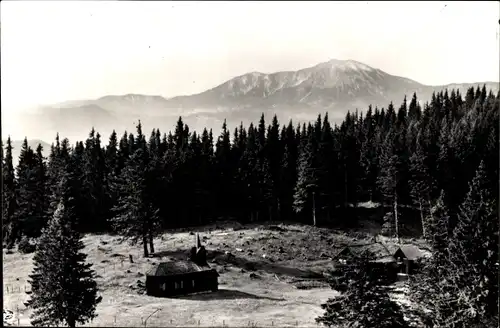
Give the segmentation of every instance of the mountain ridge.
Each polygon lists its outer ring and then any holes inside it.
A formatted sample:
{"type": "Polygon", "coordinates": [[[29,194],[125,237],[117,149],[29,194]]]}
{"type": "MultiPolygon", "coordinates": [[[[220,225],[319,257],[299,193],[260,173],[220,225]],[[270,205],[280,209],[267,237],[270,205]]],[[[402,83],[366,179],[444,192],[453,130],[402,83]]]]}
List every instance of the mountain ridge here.
{"type": "MultiPolygon", "coordinates": [[[[218,129],[225,118],[230,125],[257,121],[262,112],[268,115],[276,114],[281,121],[296,120],[305,121],[315,119],[318,113],[328,112],[331,118],[338,121],[342,119],[348,110],[365,110],[369,105],[381,107],[385,107],[392,101],[396,103],[402,101],[405,95],[409,98],[415,93],[420,100],[429,101],[433,92],[454,88],[464,92],[471,86],[486,84],[488,89],[498,90],[498,82],[455,83],[439,86],[426,85],[405,77],[390,74],[355,60],[344,60],[332,59],[315,65],[294,71],[281,71],[270,73],[265,73],[254,71],[237,76],[202,92],[190,95],[184,95],[166,98],[160,95],[148,95],[133,93],[121,95],[106,95],[90,100],[72,100],[41,107],[31,121],[42,123],[54,136],[56,131],[69,137],[85,136],[92,125],[104,134],[110,132],[114,129],[131,131],[134,127],[132,123],[140,119],[146,126],[170,130],[180,115],[193,128],[198,130],[204,127],[218,129]]],[[[33,131],[33,126],[26,130],[33,131]]]]}

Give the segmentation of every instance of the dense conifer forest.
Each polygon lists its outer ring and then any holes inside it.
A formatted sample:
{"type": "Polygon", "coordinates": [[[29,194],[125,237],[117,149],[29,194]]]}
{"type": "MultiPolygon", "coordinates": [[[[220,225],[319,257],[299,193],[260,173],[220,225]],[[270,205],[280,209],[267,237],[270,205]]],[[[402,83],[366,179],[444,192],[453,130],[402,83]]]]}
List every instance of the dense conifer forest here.
{"type": "Polygon", "coordinates": [[[2,147],[3,201],[3,246],[9,248],[18,243],[30,245],[54,217],[60,217],[65,206],[72,209],[66,216],[75,230],[81,233],[114,232],[142,243],[145,257],[154,252],[153,238],[164,229],[201,225],[221,218],[245,223],[261,221],[291,221],[322,226],[355,226],[363,217],[356,205],[365,202],[381,203],[384,209],[383,228],[387,235],[400,235],[400,227],[409,224],[417,225],[434,250],[434,255],[415,288],[414,297],[438,311],[428,318],[430,325],[443,327],[455,319],[456,327],[468,326],[474,319],[498,317],[498,258],[499,120],[500,95],[479,87],[469,89],[464,96],[454,89],[433,94],[432,99],[421,104],[416,94],[399,104],[390,103],[386,108],[369,108],[361,112],[348,112],[341,125],[331,124],[327,114],[319,115],[315,123],[288,122],[282,126],[274,116],[269,125],[262,116],[257,125],[229,127],[224,123],[220,132],[205,129],[200,132],[193,131],[179,118],[174,132],[164,133],[154,128],[148,136],[139,121],[135,131],[113,132],[107,140],[92,128],[86,140],[73,143],[58,134],[46,159],[41,146],[32,150],[25,139],[17,168],[12,165],[12,146],[9,138],[2,147]],[[429,297],[431,289],[442,298],[429,297]]]}

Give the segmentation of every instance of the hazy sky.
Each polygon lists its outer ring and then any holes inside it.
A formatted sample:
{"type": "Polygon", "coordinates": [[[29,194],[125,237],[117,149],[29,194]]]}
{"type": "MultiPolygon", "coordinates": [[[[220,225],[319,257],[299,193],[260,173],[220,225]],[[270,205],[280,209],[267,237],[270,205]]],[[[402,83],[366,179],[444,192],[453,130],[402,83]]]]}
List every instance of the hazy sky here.
{"type": "Polygon", "coordinates": [[[72,99],[96,98],[108,94],[138,93],[171,96],[196,93],[213,87],[235,76],[254,71],[269,73],[282,70],[297,70],[331,59],[354,59],[392,74],[404,76],[426,84],[443,84],[455,82],[499,81],[499,5],[498,1],[480,2],[310,2],[138,2],[1,1],[1,96],[3,112],[38,103],[50,103],[72,99]]]}

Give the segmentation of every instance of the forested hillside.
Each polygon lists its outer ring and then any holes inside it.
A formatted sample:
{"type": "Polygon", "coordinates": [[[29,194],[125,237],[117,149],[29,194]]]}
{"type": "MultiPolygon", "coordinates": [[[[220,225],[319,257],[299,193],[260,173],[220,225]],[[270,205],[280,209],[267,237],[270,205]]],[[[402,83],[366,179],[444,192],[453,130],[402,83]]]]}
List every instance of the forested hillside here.
{"type": "MultiPolygon", "coordinates": [[[[80,232],[96,232],[120,229],[141,238],[164,228],[203,224],[220,217],[245,222],[275,219],[313,223],[313,202],[317,225],[353,223],[355,211],[342,215],[351,205],[370,200],[385,204],[388,214],[386,227],[394,231],[396,220],[405,220],[405,216],[424,223],[430,209],[443,191],[452,218],[456,216],[480,162],[484,161],[488,181],[487,186],[494,200],[498,194],[498,128],[499,96],[478,87],[462,95],[454,90],[436,94],[421,109],[416,95],[399,105],[390,103],[387,108],[369,108],[364,112],[348,113],[340,126],[331,126],[327,115],[319,115],[314,125],[290,122],[282,127],[275,117],[268,126],[263,115],[258,124],[231,128],[223,124],[221,133],[205,130],[200,133],[190,130],[180,117],[174,132],[162,133],[155,128],[148,137],[139,123],[135,132],[112,133],[106,145],[102,135],[92,129],[86,141],[76,141],[73,147],[68,140],[57,137],[47,160],[41,154],[42,148],[32,149],[25,143],[22,147],[18,167],[12,167],[12,147],[8,139],[3,156],[4,240],[11,243],[25,236],[35,238],[52,214],[59,198],[58,184],[63,172],[69,173],[80,232]]],[[[456,224],[452,219],[450,229],[456,224]]]]}

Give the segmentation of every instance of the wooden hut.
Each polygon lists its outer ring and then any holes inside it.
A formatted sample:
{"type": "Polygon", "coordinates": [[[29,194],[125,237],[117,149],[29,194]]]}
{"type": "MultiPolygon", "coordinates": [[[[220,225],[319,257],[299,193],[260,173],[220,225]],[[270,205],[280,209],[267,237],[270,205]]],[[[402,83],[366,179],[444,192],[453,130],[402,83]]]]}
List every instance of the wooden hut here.
{"type": "Polygon", "coordinates": [[[146,290],[148,295],[159,297],[164,297],[208,291],[218,291],[218,279],[219,275],[216,270],[210,268],[206,260],[206,252],[199,240],[199,236],[196,234],[196,246],[194,252],[191,250],[190,258],[187,260],[164,262],[160,263],[146,273],[146,290]]]}
{"type": "Polygon", "coordinates": [[[333,256],[333,260],[335,261],[337,265],[345,265],[351,262],[353,259],[358,258],[359,254],[350,247],[346,246],[340,250],[333,256]]]}
{"type": "Polygon", "coordinates": [[[395,251],[394,256],[398,264],[399,272],[407,275],[412,274],[416,268],[415,261],[423,257],[423,255],[419,248],[413,245],[402,245],[395,251]]]}
{"type": "Polygon", "coordinates": [[[391,283],[397,280],[397,276],[398,268],[396,260],[382,244],[378,243],[371,243],[373,244],[354,245],[343,248],[334,256],[335,268],[348,267],[355,261],[361,259],[369,259],[368,265],[371,273],[374,274],[387,283],[391,283]]]}

